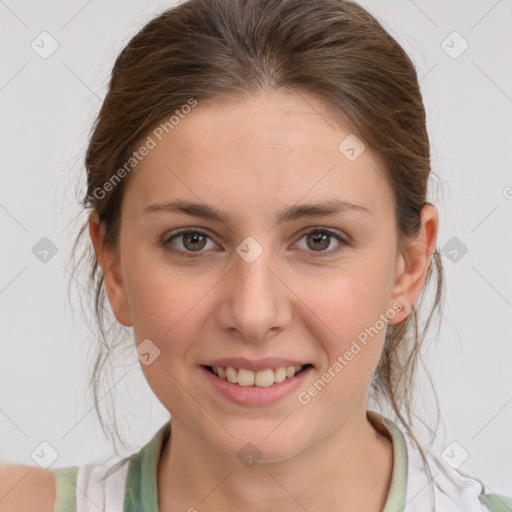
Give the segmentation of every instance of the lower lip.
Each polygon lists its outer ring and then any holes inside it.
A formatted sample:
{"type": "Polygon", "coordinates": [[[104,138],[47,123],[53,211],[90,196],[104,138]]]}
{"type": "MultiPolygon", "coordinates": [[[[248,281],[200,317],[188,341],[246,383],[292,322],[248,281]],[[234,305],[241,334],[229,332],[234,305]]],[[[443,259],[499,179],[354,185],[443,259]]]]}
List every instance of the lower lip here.
{"type": "Polygon", "coordinates": [[[287,378],[283,381],[267,387],[245,386],[241,386],[237,384],[233,384],[215,375],[202,366],[200,368],[202,372],[213,386],[216,389],[232,401],[241,405],[265,405],[274,403],[297,390],[312,370],[312,365],[291,378],[287,378]]]}

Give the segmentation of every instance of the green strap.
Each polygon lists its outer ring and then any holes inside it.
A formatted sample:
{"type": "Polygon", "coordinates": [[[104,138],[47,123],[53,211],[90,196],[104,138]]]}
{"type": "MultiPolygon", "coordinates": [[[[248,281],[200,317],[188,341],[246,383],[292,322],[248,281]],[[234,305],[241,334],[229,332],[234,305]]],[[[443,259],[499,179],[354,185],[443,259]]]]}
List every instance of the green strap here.
{"type": "MultiPolygon", "coordinates": [[[[163,443],[167,441],[170,431],[170,422],[167,422],[139,452],[131,456],[129,464],[126,482],[126,488],[123,512],[158,512],[157,473],[158,463],[163,443]]],[[[403,435],[396,425],[383,416],[373,411],[368,411],[368,417],[373,424],[377,423],[384,424],[392,439],[394,457],[391,484],[383,512],[402,512],[405,506],[407,467],[407,454],[405,442],[403,435]]]]}
{"type": "Polygon", "coordinates": [[[149,442],[137,453],[131,456],[129,463],[126,481],[126,487],[123,512],[159,512],[157,486],[157,469],[163,443],[167,440],[170,432],[170,421],[167,421],[158,431],[149,442]]]}
{"type": "Polygon", "coordinates": [[[54,469],[56,484],[56,500],[54,506],[53,512],[76,512],[76,485],[78,470],[78,466],[70,466],[72,467],[58,468],[54,469]]]}
{"type": "Polygon", "coordinates": [[[500,494],[481,494],[478,499],[488,508],[490,512],[512,512],[512,497],[508,497],[500,494]]]}
{"type": "MultiPolygon", "coordinates": [[[[157,474],[158,464],[163,444],[167,441],[170,434],[170,421],[164,424],[147,444],[137,453],[130,457],[126,481],[125,495],[123,512],[158,512],[157,474]]],[[[389,419],[373,411],[367,411],[367,416],[373,425],[384,424],[392,439],[393,449],[393,465],[391,483],[383,512],[403,512],[405,505],[407,474],[407,449],[403,435],[399,428],[389,419]]],[[[76,512],[76,485],[78,466],[59,468],[54,470],[56,481],[57,496],[53,512],[76,512]]],[[[490,512],[512,512],[512,498],[499,494],[486,494],[482,493],[479,497],[480,502],[486,506],[490,512]]]]}
{"type": "Polygon", "coordinates": [[[396,425],[387,418],[376,412],[368,410],[367,417],[376,427],[375,422],[379,422],[384,425],[391,436],[393,448],[393,465],[391,482],[386,501],[382,512],[402,512],[405,507],[407,472],[407,449],[403,435],[396,425]]]}

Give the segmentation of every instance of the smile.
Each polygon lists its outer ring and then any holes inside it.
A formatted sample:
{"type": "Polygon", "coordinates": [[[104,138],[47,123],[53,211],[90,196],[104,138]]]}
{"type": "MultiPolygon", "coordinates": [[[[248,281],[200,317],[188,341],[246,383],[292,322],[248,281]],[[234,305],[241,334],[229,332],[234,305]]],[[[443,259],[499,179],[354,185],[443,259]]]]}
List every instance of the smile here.
{"type": "Polygon", "coordinates": [[[236,384],[243,387],[268,387],[292,378],[299,373],[312,365],[307,364],[305,365],[291,366],[283,366],[275,368],[269,368],[256,371],[244,368],[236,368],[232,366],[205,366],[206,369],[218,377],[232,384],[236,384]]]}

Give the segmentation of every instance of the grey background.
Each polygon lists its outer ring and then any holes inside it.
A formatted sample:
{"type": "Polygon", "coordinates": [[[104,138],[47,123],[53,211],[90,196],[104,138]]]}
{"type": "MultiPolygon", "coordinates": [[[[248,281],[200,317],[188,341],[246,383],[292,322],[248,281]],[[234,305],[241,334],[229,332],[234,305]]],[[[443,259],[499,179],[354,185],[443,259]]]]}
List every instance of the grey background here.
{"type": "MultiPolygon", "coordinates": [[[[92,411],[93,402],[85,393],[90,365],[86,364],[92,340],[76,306],[75,316],[67,303],[69,250],[78,226],[84,219],[76,203],[76,182],[83,177],[82,159],[88,133],[101,102],[114,59],[131,36],[150,18],[172,4],[159,1],[0,1],[0,32],[1,186],[0,190],[1,254],[0,293],[1,336],[0,383],[0,460],[35,465],[31,453],[45,440],[59,453],[54,467],[86,463],[111,450],[92,411]],[[45,60],[30,47],[43,30],[49,32],[60,46],[45,60]],[[43,263],[32,251],[44,236],[51,240],[57,252],[43,263]]],[[[430,197],[441,214],[438,247],[443,248],[447,290],[443,327],[439,341],[426,347],[424,359],[436,388],[445,428],[439,431],[438,453],[454,441],[469,454],[461,469],[481,477],[492,491],[512,495],[511,468],[512,380],[510,376],[512,313],[512,164],[512,78],[510,24],[512,17],[512,1],[365,0],[359,3],[371,10],[404,47],[417,66],[427,111],[434,173],[430,197]],[[464,42],[452,32],[457,31],[470,46],[456,58],[464,42]]],[[[137,451],[169,416],[154,396],[134,358],[132,367],[120,370],[116,392],[120,406],[119,426],[137,451]]],[[[77,277],[79,289],[86,277],[77,277]]]]}

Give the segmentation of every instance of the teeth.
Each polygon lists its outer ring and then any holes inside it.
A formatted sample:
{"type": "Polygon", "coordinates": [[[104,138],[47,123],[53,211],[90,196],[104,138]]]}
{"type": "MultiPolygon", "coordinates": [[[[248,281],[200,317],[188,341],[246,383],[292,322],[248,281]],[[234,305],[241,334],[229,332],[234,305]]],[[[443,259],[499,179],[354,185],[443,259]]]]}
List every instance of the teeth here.
{"type": "Polygon", "coordinates": [[[252,371],[245,369],[239,369],[238,372],[238,384],[241,386],[253,386],[255,382],[255,373],[252,371]]]}
{"type": "Polygon", "coordinates": [[[284,381],[287,377],[286,372],[286,368],[284,367],[279,367],[274,370],[274,382],[277,383],[284,381]]]}
{"type": "Polygon", "coordinates": [[[303,369],[303,365],[295,366],[280,367],[273,369],[267,369],[258,371],[254,371],[243,368],[237,369],[230,366],[226,367],[218,366],[213,366],[212,370],[215,375],[231,383],[246,387],[256,386],[257,387],[268,387],[292,377],[297,373],[303,369]]]}
{"type": "Polygon", "coordinates": [[[232,367],[228,366],[226,369],[226,377],[227,381],[234,384],[238,382],[238,374],[237,370],[232,367]]]}
{"type": "MultiPolygon", "coordinates": [[[[254,382],[257,387],[268,387],[274,384],[274,374],[272,369],[268,369],[264,370],[258,371],[255,374],[255,378],[254,382]]],[[[255,373],[251,371],[251,373],[255,373]]]]}

